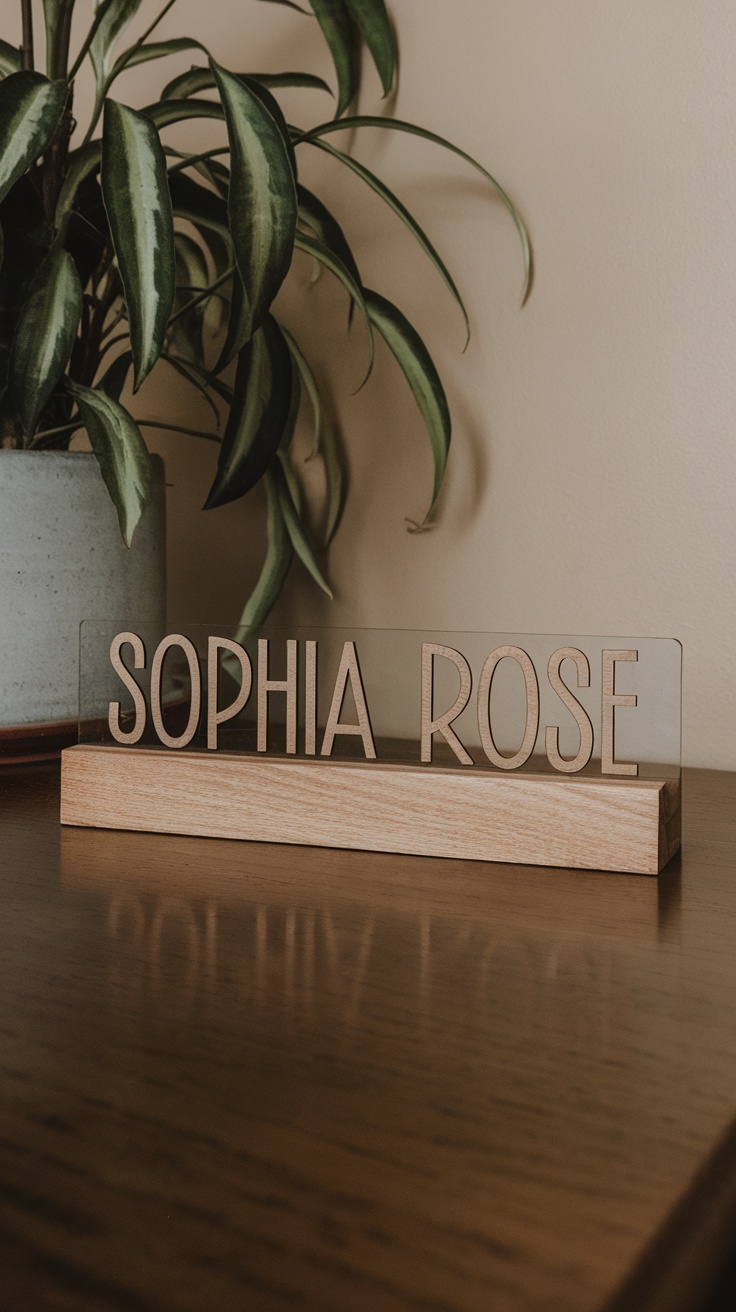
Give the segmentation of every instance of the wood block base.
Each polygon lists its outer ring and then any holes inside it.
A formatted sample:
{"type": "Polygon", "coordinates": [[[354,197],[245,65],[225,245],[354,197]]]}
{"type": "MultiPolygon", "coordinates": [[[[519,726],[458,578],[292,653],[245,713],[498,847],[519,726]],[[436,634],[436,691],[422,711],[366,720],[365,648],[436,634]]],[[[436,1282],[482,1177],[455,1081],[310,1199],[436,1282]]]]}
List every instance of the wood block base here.
{"type": "Polygon", "coordinates": [[[542,774],[506,775],[500,772],[265,757],[77,745],[62,754],[61,824],[553,866],[657,874],[680,847],[680,782],[542,774]]]}

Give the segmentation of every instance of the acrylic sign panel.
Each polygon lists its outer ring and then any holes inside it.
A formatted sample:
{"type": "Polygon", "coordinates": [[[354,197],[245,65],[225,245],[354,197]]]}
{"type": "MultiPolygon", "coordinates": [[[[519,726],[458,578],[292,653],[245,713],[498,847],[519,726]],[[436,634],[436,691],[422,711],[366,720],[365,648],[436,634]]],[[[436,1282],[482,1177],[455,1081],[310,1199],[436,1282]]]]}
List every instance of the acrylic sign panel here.
{"type": "Polygon", "coordinates": [[[131,622],[122,630],[87,621],[82,627],[80,661],[80,741],[89,743],[250,753],[255,755],[340,759],[519,772],[538,771],[662,779],[680,775],[681,647],[672,639],[266,626],[236,641],[229,626],[181,626],[177,634],[168,633],[158,624],[131,622]]]}

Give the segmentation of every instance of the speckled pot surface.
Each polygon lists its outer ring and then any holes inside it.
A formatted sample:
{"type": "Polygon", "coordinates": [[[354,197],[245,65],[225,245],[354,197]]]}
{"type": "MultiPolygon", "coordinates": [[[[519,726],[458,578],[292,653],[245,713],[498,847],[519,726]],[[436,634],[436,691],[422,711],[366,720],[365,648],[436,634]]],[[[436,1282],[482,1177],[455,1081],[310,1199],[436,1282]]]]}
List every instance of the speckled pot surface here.
{"type": "Polygon", "coordinates": [[[121,625],[134,620],[165,620],[165,512],[164,469],[161,457],[151,456],[151,497],[129,551],[122,541],[116,515],[93,454],[0,450],[0,728],[77,719],[79,626],[85,618],[121,625]]]}

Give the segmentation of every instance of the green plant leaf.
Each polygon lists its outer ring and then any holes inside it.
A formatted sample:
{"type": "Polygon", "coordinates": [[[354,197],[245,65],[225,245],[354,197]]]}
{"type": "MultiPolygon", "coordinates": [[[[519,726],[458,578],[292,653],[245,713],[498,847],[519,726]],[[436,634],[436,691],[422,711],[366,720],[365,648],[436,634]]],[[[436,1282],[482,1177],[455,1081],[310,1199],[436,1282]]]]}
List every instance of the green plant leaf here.
{"type": "Polygon", "coordinates": [[[297,176],[297,166],[295,153],[289,128],[280,105],[268,88],[245,74],[240,74],[237,79],[257,98],[272,117],[278,128],[287,153],[291,170],[295,183],[297,176]]]}
{"type": "Polygon", "coordinates": [[[148,62],[168,57],[172,55],[194,49],[207,53],[205,46],[194,38],[184,37],[132,46],[121,54],[112,66],[109,75],[110,83],[126,69],[148,62]]]}
{"type": "Polygon", "coordinates": [[[216,475],[204,508],[213,508],[243,496],[263,475],[275,456],[288,421],[292,389],[291,382],[292,368],[290,354],[277,325],[270,315],[266,315],[262,325],[239,355],[232,403],[225,430],[216,475]]]}
{"type": "MultiPolygon", "coordinates": [[[[297,72],[287,72],[279,74],[255,73],[237,75],[272,89],[289,88],[298,88],[317,89],[332,94],[331,88],[324,80],[314,75],[297,72]]],[[[166,85],[162,93],[162,100],[173,98],[184,98],[212,88],[216,85],[214,76],[209,68],[192,68],[179,75],[166,85]]]]}
{"type": "Polygon", "coordinates": [[[397,53],[394,33],[386,9],[384,0],[345,0],[347,8],[367,44],[381,80],[384,94],[388,94],[394,82],[397,62],[397,53]]]}
{"type": "Polygon", "coordinates": [[[126,409],[99,389],[91,389],[67,379],[67,389],[76,402],[104,480],[116,510],[123,538],[129,547],[148,499],[150,483],[150,469],[148,452],[137,425],[126,409]]]}
{"type": "MultiPolygon", "coordinates": [[[[350,247],[339,224],[319,198],[299,183],[297,189],[299,219],[304,225],[309,227],[316,237],[337,256],[359,286],[363,286],[361,277],[350,247]]],[[[319,143],[321,148],[326,143],[319,143]]]]}
{"type": "Polygon", "coordinates": [[[299,135],[299,141],[311,141],[337,131],[366,127],[375,127],[398,131],[418,136],[448,150],[462,158],[481,174],[492,186],[503,202],[510,214],[516,227],[522,247],[524,266],[524,281],[522,297],[522,305],[527,300],[531,287],[531,251],[527,231],[522,219],[510,198],[495,178],[474,158],[452,143],[432,132],[405,121],[378,116],[357,115],[347,118],[327,122],[299,135]]]}
{"type": "Polygon", "coordinates": [[[227,331],[219,357],[213,371],[216,375],[221,373],[235,358],[252,337],[252,331],[250,309],[245,294],[241,277],[237,269],[233,276],[227,331]]]}
{"type": "Polygon", "coordinates": [[[319,240],[298,232],[295,239],[295,247],[311,255],[326,267],[342,282],[364,319],[367,331],[369,347],[369,366],[363,384],[370,375],[373,366],[374,346],[371,322],[362,288],[339,257],[319,240]]]}
{"type": "MultiPolygon", "coordinates": [[[[259,79],[246,74],[236,74],[237,79],[259,99],[276,123],[280,131],[289,159],[292,171],[296,179],[297,169],[296,159],[290,130],[279,104],[266,85],[259,79]]],[[[192,69],[173,81],[166,90],[171,89],[181,95],[189,95],[205,87],[211,88],[217,85],[214,76],[210,69],[192,69]]],[[[203,165],[206,161],[210,170],[226,172],[229,187],[230,172],[214,161],[210,156],[220,152],[214,151],[192,158],[192,164],[203,165]]],[[[181,160],[176,167],[180,169],[184,166],[181,160]]]]}
{"type": "Polygon", "coordinates": [[[333,595],[320,569],[312,546],[305,531],[281,464],[278,460],[272,466],[270,472],[275,484],[284,521],[292,546],[310,574],[322,591],[332,600],[333,595]]]}
{"type": "Polygon", "coordinates": [[[67,87],[64,81],[49,82],[42,74],[24,70],[5,77],[0,83],[0,202],[15,183],[46,148],[54,136],[66,103],[67,87]]]}
{"type": "MultiPolygon", "coordinates": [[[[94,70],[98,93],[102,93],[105,88],[112,61],[112,52],[117,41],[140,9],[142,0],[110,0],[90,44],[89,53],[94,70]]],[[[96,8],[99,14],[102,5],[97,3],[96,8]]]]}
{"type": "Polygon", "coordinates": [[[309,11],[303,8],[293,0],[265,0],[268,2],[278,4],[292,9],[305,15],[310,16],[309,11]]]}
{"type": "Polygon", "coordinates": [[[218,102],[193,98],[189,99],[166,100],[148,106],[140,112],[150,119],[158,131],[175,123],[195,118],[206,118],[223,119],[225,115],[222,105],[218,102]]]}
{"type": "Polygon", "coordinates": [[[441,485],[451,438],[451,420],[446,398],[439,376],[427,349],[419,335],[402,313],[389,301],[374,291],[366,289],[365,298],[371,322],[383,337],[405,375],[413,393],[430,438],[434,461],[434,481],[432,501],[428,515],[434,507],[441,485]]]}
{"type": "Polygon", "coordinates": [[[324,461],[327,486],[327,499],[323,538],[325,547],[330,544],[339,524],[343,507],[343,491],[344,481],[342,460],[338,437],[337,427],[323,407],[322,411],[323,419],[320,436],[322,457],[324,461]]]}
{"type": "Polygon", "coordinates": [[[338,523],[342,507],[343,475],[335,426],[324,407],[314,374],[294,338],[282,326],[282,331],[312,407],[315,426],[314,447],[312,455],[320,452],[324,461],[327,486],[327,505],[324,535],[324,546],[329,545],[338,523]]]}
{"type": "Polygon", "coordinates": [[[192,67],[177,75],[165,86],[161,94],[161,102],[172,99],[185,99],[204,90],[209,90],[216,86],[214,75],[209,67],[192,67]]]}
{"type": "Polygon", "coordinates": [[[462,312],[466,331],[466,347],[470,339],[470,324],[467,310],[457,287],[445,264],[423,230],[405,206],[379,178],[353,157],[320,140],[315,140],[312,144],[327,152],[339,160],[370,186],[404,223],[422,248],[440,274],[462,312]]]}
{"type": "Polygon", "coordinates": [[[225,110],[231,156],[231,178],[228,202],[229,223],[236,262],[243,282],[251,333],[258,327],[279,289],[291,262],[296,229],[297,205],[295,180],[280,126],[258,96],[237,78],[212,62],[212,66],[225,110]]]}
{"type": "Polygon", "coordinates": [[[12,46],[7,42],[0,39],[0,71],[4,76],[21,70],[21,57],[18,49],[12,46]]]}
{"type": "Polygon", "coordinates": [[[131,351],[125,351],[113,361],[96,385],[96,389],[105,393],[111,400],[118,402],[127,381],[127,377],[132,365],[132,355],[131,351]]]}
{"type": "Polygon", "coordinates": [[[105,109],[101,176],[103,196],[125,294],[135,369],[135,391],[139,387],[160,354],[173,304],[175,289],[175,258],[172,208],[163,149],[155,129],[147,117],[108,99],[105,109]]]}
{"type": "MultiPolygon", "coordinates": [[[[280,444],[278,455],[283,464],[293,499],[299,510],[301,505],[301,495],[297,479],[290,458],[290,450],[296,428],[301,402],[301,378],[298,371],[292,369],[291,378],[291,393],[289,413],[280,444]]],[[[285,330],[279,325],[280,330],[285,337],[285,330]]]]}
{"type": "Polygon", "coordinates": [[[291,456],[291,448],[298,418],[301,402],[301,379],[297,370],[292,370],[292,384],[289,413],[274,464],[280,464],[282,474],[286,480],[290,494],[298,515],[301,517],[302,493],[291,456]]]}
{"type": "Polygon", "coordinates": [[[278,74],[257,72],[244,75],[270,89],[297,88],[320,90],[332,96],[333,92],[329,85],[321,78],[315,75],[298,72],[286,72],[278,74]]]}
{"type": "MultiPolygon", "coordinates": [[[[181,276],[179,282],[187,286],[190,294],[192,289],[197,290],[204,290],[210,282],[205,255],[200,245],[187,232],[175,232],[175,238],[176,256],[181,276]]],[[[201,306],[197,308],[201,316],[204,311],[205,306],[201,306]]]]}
{"type": "Polygon", "coordinates": [[[345,6],[344,0],[311,0],[312,7],[331,53],[338,83],[338,99],[337,116],[342,115],[354,99],[359,89],[360,81],[360,54],[358,34],[345,6]]]}
{"type": "Polygon", "coordinates": [[[243,611],[234,637],[237,642],[244,642],[251,632],[261,626],[269,614],[283,587],[293,558],[293,548],[284,520],[275,480],[270,469],[264,476],[267,498],[267,552],[259,578],[243,611]]]}
{"type": "Polygon", "coordinates": [[[13,342],[10,365],[10,379],[13,398],[27,435],[32,437],[42,413],[70,357],[77,333],[82,307],[82,291],[75,264],[70,254],[56,246],[39,270],[20,315],[13,342]]]}

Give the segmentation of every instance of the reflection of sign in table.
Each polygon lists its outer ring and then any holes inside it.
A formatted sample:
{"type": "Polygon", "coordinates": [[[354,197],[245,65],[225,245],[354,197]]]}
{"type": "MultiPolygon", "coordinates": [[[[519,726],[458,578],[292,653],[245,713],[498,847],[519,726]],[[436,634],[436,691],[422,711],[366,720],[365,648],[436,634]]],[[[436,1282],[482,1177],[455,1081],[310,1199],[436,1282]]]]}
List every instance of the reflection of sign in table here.
{"type": "Polygon", "coordinates": [[[670,640],[557,639],[503,635],[388,633],[303,630],[297,636],[248,634],[239,642],[199,629],[166,636],[135,631],[109,635],[93,626],[82,636],[82,723],[92,723],[84,705],[85,669],[93,662],[97,690],[101,657],[115,677],[103,727],[63,757],[62,823],[539,864],[657,873],[678,849],[680,840],[679,715],[680,647],[670,640]],[[177,657],[189,683],[173,714],[164,689],[177,657]]]}

